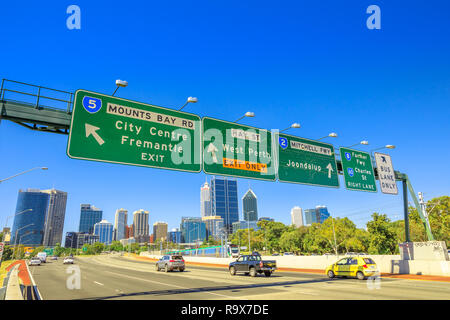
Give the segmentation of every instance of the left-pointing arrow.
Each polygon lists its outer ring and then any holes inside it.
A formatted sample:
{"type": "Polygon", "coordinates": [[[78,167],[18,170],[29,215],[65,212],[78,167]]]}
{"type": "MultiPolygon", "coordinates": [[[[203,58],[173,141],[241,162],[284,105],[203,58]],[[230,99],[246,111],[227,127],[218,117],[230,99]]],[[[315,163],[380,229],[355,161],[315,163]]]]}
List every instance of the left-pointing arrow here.
{"type": "Polygon", "coordinates": [[[87,123],[85,123],[86,135],[86,137],[89,137],[89,135],[92,135],[99,144],[100,145],[104,144],[105,141],[102,139],[96,131],[100,129],[99,127],[94,126],[87,123]]]}

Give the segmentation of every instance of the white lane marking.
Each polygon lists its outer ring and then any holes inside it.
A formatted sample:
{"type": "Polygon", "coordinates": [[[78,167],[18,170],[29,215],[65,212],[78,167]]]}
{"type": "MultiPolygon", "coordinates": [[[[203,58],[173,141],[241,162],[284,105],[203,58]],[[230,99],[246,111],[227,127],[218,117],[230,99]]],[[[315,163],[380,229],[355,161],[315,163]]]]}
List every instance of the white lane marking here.
{"type": "Polygon", "coordinates": [[[92,281],[96,284],[102,286],[103,286],[105,285],[96,281],[92,281]]]}
{"type": "MultiPolygon", "coordinates": [[[[170,286],[182,289],[191,289],[191,288],[179,286],[180,285],[175,285],[146,279],[135,277],[130,276],[119,273],[117,273],[109,271],[105,271],[105,272],[121,276],[122,277],[127,277],[132,279],[136,279],[136,280],[149,282],[163,285],[170,286]]],[[[247,299],[242,299],[238,297],[229,296],[207,291],[202,291],[202,292],[227,298],[232,299],[245,300],[247,299]]]]}

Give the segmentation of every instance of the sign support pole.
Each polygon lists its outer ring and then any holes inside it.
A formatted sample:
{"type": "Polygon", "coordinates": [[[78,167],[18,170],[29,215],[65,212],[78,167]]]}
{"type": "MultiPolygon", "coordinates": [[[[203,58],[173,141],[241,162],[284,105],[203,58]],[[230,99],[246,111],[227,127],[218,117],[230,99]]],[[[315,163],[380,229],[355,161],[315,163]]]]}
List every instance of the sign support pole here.
{"type": "Polygon", "coordinates": [[[402,179],[403,200],[404,208],[404,220],[405,224],[404,229],[405,227],[405,242],[410,242],[409,222],[408,204],[408,200],[407,187],[406,179],[402,179]]]}

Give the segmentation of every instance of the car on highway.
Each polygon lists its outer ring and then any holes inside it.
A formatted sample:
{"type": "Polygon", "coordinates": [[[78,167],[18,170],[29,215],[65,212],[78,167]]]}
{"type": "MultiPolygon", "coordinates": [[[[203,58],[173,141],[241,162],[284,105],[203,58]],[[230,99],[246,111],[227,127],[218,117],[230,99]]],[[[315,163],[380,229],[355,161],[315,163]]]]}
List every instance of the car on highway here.
{"type": "Polygon", "coordinates": [[[286,256],[291,255],[292,256],[295,254],[291,252],[284,252],[284,254],[282,255],[286,256]]]}
{"type": "Polygon", "coordinates": [[[265,276],[268,277],[277,269],[275,260],[262,260],[260,254],[256,252],[249,255],[241,255],[237,260],[230,263],[229,266],[229,271],[232,276],[236,275],[237,272],[243,272],[250,275],[250,276],[254,277],[258,274],[264,273],[265,276]]]}
{"type": "Polygon", "coordinates": [[[379,275],[379,271],[377,266],[373,259],[369,257],[364,257],[354,256],[340,259],[335,263],[327,267],[325,273],[330,279],[336,277],[355,277],[359,279],[359,280],[363,280],[371,276],[375,276],[379,275]]]}
{"type": "Polygon", "coordinates": [[[164,270],[166,272],[177,270],[181,271],[182,273],[185,269],[185,262],[182,256],[180,255],[166,255],[162,257],[156,262],[156,271],[164,270]]]}
{"type": "Polygon", "coordinates": [[[53,256],[52,255],[51,260],[58,260],[58,257],[57,256],[53,256]]]}
{"type": "Polygon", "coordinates": [[[38,257],[41,261],[42,262],[46,263],[47,255],[47,253],[45,252],[41,252],[37,253],[36,257],[38,257]]]}
{"type": "Polygon", "coordinates": [[[74,262],[74,261],[73,257],[67,256],[69,257],[65,257],[63,261],[63,264],[73,264],[74,262]]]}
{"type": "Polygon", "coordinates": [[[28,264],[31,266],[40,265],[41,265],[41,259],[37,257],[34,257],[30,259],[28,264]]]}

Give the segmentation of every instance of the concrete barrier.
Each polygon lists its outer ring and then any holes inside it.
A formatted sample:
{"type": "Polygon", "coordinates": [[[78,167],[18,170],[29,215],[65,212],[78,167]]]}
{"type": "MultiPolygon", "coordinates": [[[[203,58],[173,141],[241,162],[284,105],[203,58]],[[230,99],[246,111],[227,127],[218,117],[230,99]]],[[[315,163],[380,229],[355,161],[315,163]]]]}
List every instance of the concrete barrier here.
{"type": "MultiPolygon", "coordinates": [[[[381,273],[406,274],[432,275],[437,276],[446,276],[450,277],[450,261],[435,261],[413,260],[401,260],[400,255],[367,255],[375,261],[381,273]]],[[[324,271],[330,265],[342,258],[348,256],[323,255],[325,256],[261,256],[265,260],[276,260],[278,268],[289,269],[298,269],[324,271]]],[[[236,260],[231,258],[198,257],[190,256],[183,256],[186,262],[207,264],[212,265],[220,265],[226,267],[230,262],[236,260]]],[[[150,254],[143,251],[140,255],[150,258],[159,259],[161,255],[150,254]]]]}
{"type": "Polygon", "coordinates": [[[21,288],[21,284],[20,284],[18,272],[19,272],[19,265],[16,265],[11,271],[10,275],[6,289],[5,300],[24,300],[21,288]]]}

